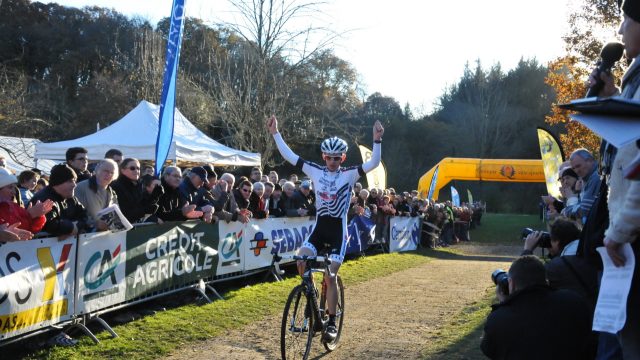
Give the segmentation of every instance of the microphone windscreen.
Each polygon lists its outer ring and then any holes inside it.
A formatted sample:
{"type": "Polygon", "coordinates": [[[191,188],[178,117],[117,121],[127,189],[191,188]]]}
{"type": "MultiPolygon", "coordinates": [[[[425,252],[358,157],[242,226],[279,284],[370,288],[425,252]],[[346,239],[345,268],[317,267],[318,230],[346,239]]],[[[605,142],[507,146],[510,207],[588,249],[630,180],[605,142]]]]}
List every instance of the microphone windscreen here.
{"type": "Polygon", "coordinates": [[[602,64],[607,68],[612,67],[614,63],[618,61],[622,57],[624,50],[624,44],[617,42],[610,42],[605,45],[601,51],[600,55],[602,60],[602,64]]]}

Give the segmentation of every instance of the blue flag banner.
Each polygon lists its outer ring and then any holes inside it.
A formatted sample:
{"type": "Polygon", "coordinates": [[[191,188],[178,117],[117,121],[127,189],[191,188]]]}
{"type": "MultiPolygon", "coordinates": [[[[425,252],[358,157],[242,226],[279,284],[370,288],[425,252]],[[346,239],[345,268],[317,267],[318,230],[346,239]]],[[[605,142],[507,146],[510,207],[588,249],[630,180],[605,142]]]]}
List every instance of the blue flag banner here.
{"type": "Polygon", "coordinates": [[[451,188],[451,194],[452,202],[454,206],[459,207],[460,205],[460,197],[458,192],[452,185],[451,188]]]}
{"type": "Polygon", "coordinates": [[[355,216],[348,225],[348,233],[349,239],[346,250],[346,254],[354,254],[362,252],[368,248],[368,243],[374,240],[375,236],[375,230],[376,226],[372,219],[366,216],[355,216]]]}
{"type": "Polygon", "coordinates": [[[168,157],[172,142],[174,129],[174,120],[177,76],[180,50],[185,18],[185,0],[173,0],[170,29],[167,41],[167,45],[164,76],[159,115],[159,126],[156,144],[156,153],[155,170],[156,176],[160,174],[161,169],[168,157]]]}
{"type": "Polygon", "coordinates": [[[433,194],[436,187],[438,173],[439,167],[436,167],[432,177],[428,192],[427,199],[431,199],[433,198],[433,194]]]}

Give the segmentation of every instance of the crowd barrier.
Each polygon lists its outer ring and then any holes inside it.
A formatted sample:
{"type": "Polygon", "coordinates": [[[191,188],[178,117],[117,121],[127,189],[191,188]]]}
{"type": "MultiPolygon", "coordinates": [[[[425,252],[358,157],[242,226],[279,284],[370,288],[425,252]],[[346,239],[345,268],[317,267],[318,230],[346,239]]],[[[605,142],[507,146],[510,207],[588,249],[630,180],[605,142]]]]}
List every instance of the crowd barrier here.
{"type": "MultiPolygon", "coordinates": [[[[269,269],[279,278],[272,264],[274,254],[294,254],[314,226],[313,218],[276,218],[260,220],[253,220],[246,224],[237,222],[210,224],[195,221],[136,227],[128,231],[92,233],[60,241],[56,237],[0,244],[0,347],[19,338],[48,330],[52,326],[75,325],[88,334],[94,341],[98,341],[84,325],[89,321],[97,320],[115,337],[115,333],[98,315],[174,292],[194,288],[206,296],[207,288],[219,296],[211,284],[269,269]]],[[[391,218],[390,251],[415,250],[419,239],[420,218],[391,218]]],[[[375,225],[368,218],[356,219],[349,227],[348,253],[363,252],[375,232],[375,225]]]]}

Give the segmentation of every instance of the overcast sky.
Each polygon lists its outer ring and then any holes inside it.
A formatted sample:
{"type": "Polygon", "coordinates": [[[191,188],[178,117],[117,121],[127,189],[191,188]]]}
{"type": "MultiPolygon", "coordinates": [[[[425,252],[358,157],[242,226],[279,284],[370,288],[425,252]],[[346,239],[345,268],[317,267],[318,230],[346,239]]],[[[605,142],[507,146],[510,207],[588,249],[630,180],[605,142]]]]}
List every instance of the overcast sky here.
{"type": "MultiPolygon", "coordinates": [[[[346,34],[335,43],[335,54],[351,63],[359,72],[366,96],[374,92],[393,97],[403,106],[407,101],[418,114],[428,113],[437,98],[448,85],[455,84],[462,74],[465,63],[473,63],[479,58],[485,68],[499,61],[505,71],[514,67],[521,58],[536,58],[543,64],[563,54],[562,36],[568,30],[567,19],[569,0],[544,0],[530,1],[496,0],[423,1],[413,0],[331,0],[323,8],[324,16],[315,17],[313,21],[346,34]]],[[[78,7],[90,5],[112,8],[129,16],[137,15],[148,19],[155,25],[159,19],[170,15],[172,0],[58,0],[59,4],[78,7]]],[[[226,0],[187,0],[187,16],[199,17],[208,23],[233,22],[236,15],[226,0]]]]}

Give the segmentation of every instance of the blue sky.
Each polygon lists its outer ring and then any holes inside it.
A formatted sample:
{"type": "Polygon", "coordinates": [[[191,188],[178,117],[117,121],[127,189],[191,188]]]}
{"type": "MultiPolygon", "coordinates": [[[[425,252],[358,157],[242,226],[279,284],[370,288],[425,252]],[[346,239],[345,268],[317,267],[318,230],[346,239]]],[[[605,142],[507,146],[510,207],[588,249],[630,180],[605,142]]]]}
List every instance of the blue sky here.
{"type": "MultiPolygon", "coordinates": [[[[473,63],[479,58],[485,68],[499,61],[504,70],[512,69],[521,58],[536,58],[543,64],[563,54],[564,44],[561,37],[568,31],[567,16],[571,0],[548,0],[526,1],[500,0],[419,1],[415,0],[330,0],[322,9],[324,13],[309,20],[320,26],[327,26],[344,34],[334,45],[336,54],[351,63],[359,72],[364,96],[375,92],[394,97],[403,107],[408,101],[417,114],[429,113],[434,102],[447,86],[457,83],[466,62],[473,63]]],[[[148,19],[153,23],[170,14],[172,0],[61,0],[55,2],[69,6],[81,7],[91,5],[112,8],[129,16],[136,15],[148,19]]],[[[209,23],[237,21],[237,15],[226,0],[187,0],[187,16],[196,16],[209,23]]]]}

